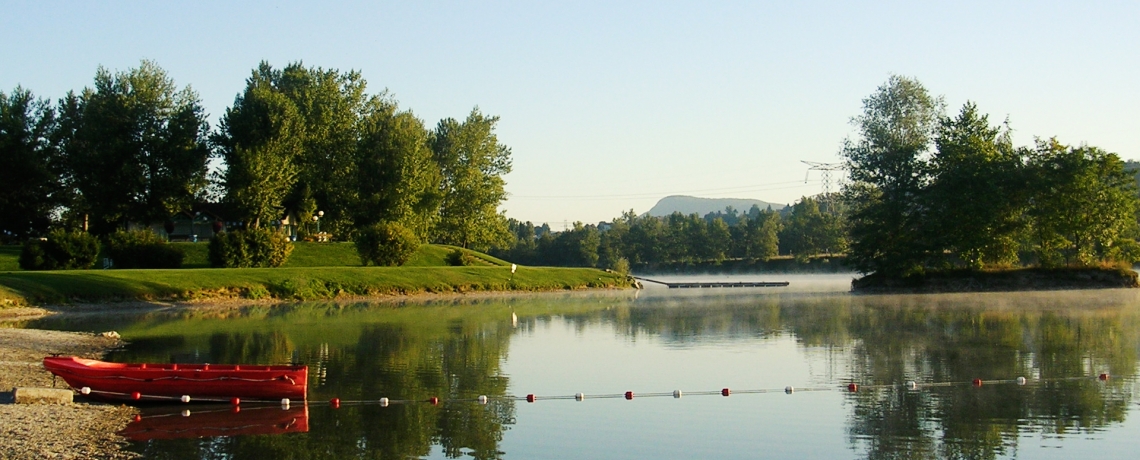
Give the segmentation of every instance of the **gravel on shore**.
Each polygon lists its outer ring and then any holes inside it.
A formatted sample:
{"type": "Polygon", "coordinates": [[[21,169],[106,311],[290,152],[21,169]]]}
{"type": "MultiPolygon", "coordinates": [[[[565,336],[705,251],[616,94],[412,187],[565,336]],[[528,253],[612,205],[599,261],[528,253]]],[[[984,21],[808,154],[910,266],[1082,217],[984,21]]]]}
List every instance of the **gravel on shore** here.
{"type": "MultiPolygon", "coordinates": [[[[127,442],[116,433],[128,424],[136,409],[126,406],[80,402],[68,404],[11,404],[11,389],[15,387],[53,387],[53,376],[43,368],[41,359],[52,352],[98,359],[108,351],[123,344],[119,339],[90,334],[28,329],[0,328],[0,459],[120,459],[137,458],[137,454],[123,450],[127,442]]],[[[0,310],[0,319],[34,314],[34,312],[0,310]]],[[[66,384],[59,379],[54,386],[66,388],[66,384]]]]}

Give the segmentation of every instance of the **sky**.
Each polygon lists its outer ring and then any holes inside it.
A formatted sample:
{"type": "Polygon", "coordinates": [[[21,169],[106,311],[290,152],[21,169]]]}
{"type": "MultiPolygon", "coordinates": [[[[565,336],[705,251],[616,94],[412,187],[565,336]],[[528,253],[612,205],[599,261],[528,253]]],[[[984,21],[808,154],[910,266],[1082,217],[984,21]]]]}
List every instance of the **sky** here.
{"type": "Polygon", "coordinates": [[[159,63],[178,84],[194,88],[215,125],[261,60],[280,68],[295,61],[322,68],[360,71],[374,94],[385,89],[430,126],[447,117],[462,119],[474,108],[500,117],[496,135],[512,151],[513,171],[505,177],[509,197],[502,207],[508,217],[563,228],[567,223],[609,221],[629,209],[641,214],[666,195],[748,198],[786,204],[822,191],[821,176],[800,161],[839,162],[841,142],[855,133],[849,120],[860,113],[862,101],[893,74],[917,78],[932,94],[945,96],[950,115],[970,100],[996,124],[1008,119],[1017,145],[1031,145],[1036,137],[1056,137],[1065,144],[1092,144],[1131,160],[1140,158],[1140,1],[910,1],[696,2],[655,1],[499,2],[470,1],[360,2],[134,2],[2,1],[0,30],[0,92],[22,86],[50,100],[91,85],[98,66],[124,72],[146,59],[159,63]]]}

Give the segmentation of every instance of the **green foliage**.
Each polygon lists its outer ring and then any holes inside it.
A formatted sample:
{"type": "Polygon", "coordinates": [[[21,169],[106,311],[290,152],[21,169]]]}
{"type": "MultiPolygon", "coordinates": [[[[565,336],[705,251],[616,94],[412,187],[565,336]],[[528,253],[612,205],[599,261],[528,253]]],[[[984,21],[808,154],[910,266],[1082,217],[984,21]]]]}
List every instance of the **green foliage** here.
{"type": "Polygon", "coordinates": [[[795,256],[797,260],[804,262],[811,256],[819,254],[842,252],[846,246],[839,217],[833,214],[821,212],[819,205],[816,200],[809,197],[803,197],[800,201],[794,204],[787,219],[783,221],[783,227],[779,234],[779,244],[782,253],[795,256]]]}
{"type": "Polygon", "coordinates": [[[1139,206],[1135,183],[1118,156],[1090,146],[1071,147],[1060,144],[1056,139],[1039,140],[1034,151],[1027,152],[1032,179],[1030,183],[1033,204],[1028,211],[1031,223],[1031,244],[1043,266],[1076,265],[1093,265],[1101,261],[1128,256],[1137,233],[1136,214],[1139,206]]]}
{"type": "Polygon", "coordinates": [[[284,264],[288,259],[293,250],[293,244],[283,233],[267,228],[252,228],[250,229],[225,232],[217,234],[211,239],[209,246],[209,258],[211,266],[215,267],[236,268],[249,268],[278,267],[284,264]]]}
{"type": "Polygon", "coordinates": [[[17,86],[10,95],[0,91],[0,162],[3,166],[0,170],[0,243],[22,241],[30,237],[44,235],[53,221],[53,211],[66,202],[62,171],[63,159],[54,139],[57,123],[55,112],[48,101],[35,98],[29,90],[17,86]]]}
{"type": "Polygon", "coordinates": [[[610,267],[611,271],[618,274],[625,275],[629,275],[631,270],[629,260],[623,257],[622,257],[616,260],[610,267]]]}
{"type": "Polygon", "coordinates": [[[51,231],[46,239],[37,239],[29,240],[24,246],[19,259],[19,264],[22,269],[29,270],[54,270],[87,269],[94,265],[98,257],[100,246],[98,239],[89,233],[76,231],[69,232],[61,229],[51,231]]]}
{"type": "Polygon", "coordinates": [[[451,250],[447,255],[446,260],[449,266],[470,266],[478,264],[478,259],[469,252],[459,248],[451,250]]]}
{"type": "Polygon", "coordinates": [[[355,245],[363,265],[373,264],[377,266],[400,266],[407,262],[416,252],[420,245],[420,240],[412,231],[397,223],[381,222],[358,231],[356,236],[355,245]]]}
{"type": "Polygon", "coordinates": [[[113,267],[126,269],[131,268],[181,268],[185,254],[181,248],[170,245],[155,233],[148,230],[133,230],[131,231],[120,231],[107,235],[105,248],[106,254],[113,262],[113,267]]]}
{"type": "Polygon", "coordinates": [[[357,147],[359,201],[354,219],[359,226],[364,227],[382,221],[395,222],[409,229],[422,240],[427,238],[438,217],[440,172],[432,157],[432,152],[428,143],[430,134],[421,121],[408,111],[398,111],[395,101],[377,99],[370,102],[361,123],[361,137],[357,147]]]}
{"type": "Polygon", "coordinates": [[[274,90],[263,74],[255,73],[247,81],[245,92],[238,97],[222,118],[219,133],[213,137],[218,149],[218,154],[226,165],[218,179],[225,191],[225,200],[232,204],[240,219],[253,227],[280,219],[283,211],[282,201],[292,190],[297,180],[299,169],[297,162],[300,155],[305,126],[293,103],[281,93],[274,90]]]}
{"type": "Polygon", "coordinates": [[[864,113],[852,120],[860,137],[845,142],[842,153],[846,159],[852,183],[845,189],[851,208],[849,220],[851,238],[849,260],[856,269],[864,273],[877,272],[902,275],[920,267],[924,259],[924,250],[919,227],[924,217],[916,200],[925,181],[923,157],[927,152],[944,106],[942,99],[931,96],[918,80],[892,75],[885,84],[863,101],[864,113]]]}
{"type": "Polygon", "coordinates": [[[506,198],[503,176],[511,171],[510,149],[499,143],[493,129],[499,118],[483,115],[476,107],[462,123],[452,118],[441,120],[437,126],[431,141],[431,148],[442,175],[440,188],[442,199],[439,211],[439,222],[433,235],[433,241],[469,248],[481,249],[504,244],[510,239],[506,217],[498,213],[498,207],[506,198]]]}
{"type": "Polygon", "coordinates": [[[931,246],[931,266],[952,266],[960,264],[966,267],[978,269],[984,266],[1011,265],[1018,261],[1017,242],[1025,228],[1024,212],[1029,203],[1025,181],[1029,173],[1023,166],[1022,158],[1012,146],[1008,128],[990,127],[987,116],[978,114],[976,106],[968,101],[956,118],[942,117],[935,141],[937,149],[930,161],[930,183],[925,187],[921,200],[927,211],[924,221],[925,237],[931,246]],[[947,256],[958,260],[946,260],[947,256]]]}
{"type": "Polygon", "coordinates": [[[197,94],[188,87],[180,90],[162,68],[150,61],[143,61],[138,68],[114,74],[100,66],[95,77],[94,88],[87,88],[79,95],[71,93],[61,101],[60,116],[61,140],[74,186],[80,194],[71,214],[89,214],[94,229],[104,233],[120,227],[127,221],[146,223],[161,221],[191,205],[207,186],[207,162],[210,152],[207,142],[208,123],[197,94]]]}

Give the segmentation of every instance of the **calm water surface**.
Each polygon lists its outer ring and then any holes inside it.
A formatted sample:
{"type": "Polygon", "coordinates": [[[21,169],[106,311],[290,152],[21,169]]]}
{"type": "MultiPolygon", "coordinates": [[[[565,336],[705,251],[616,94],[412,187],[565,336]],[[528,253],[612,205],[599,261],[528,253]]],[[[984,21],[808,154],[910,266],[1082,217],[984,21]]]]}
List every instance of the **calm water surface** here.
{"type": "MultiPolygon", "coordinates": [[[[291,412],[307,418],[307,432],[148,440],[130,445],[150,458],[369,458],[606,458],[1025,458],[1131,458],[1140,447],[1140,386],[1136,386],[1140,343],[1140,292],[1130,290],[964,295],[854,296],[846,293],[850,276],[777,276],[764,279],[793,281],[789,289],[675,290],[650,287],[642,291],[502,297],[398,305],[311,303],[41,320],[28,326],[73,330],[118,330],[132,345],[109,356],[112,361],[247,363],[301,362],[310,365],[310,402],[291,412]],[[427,403],[328,406],[329,398],[425,400],[434,396],[444,400],[437,407],[427,403]],[[974,388],[972,379],[1009,380],[1024,375],[1029,384],[989,383],[974,388]],[[683,398],[651,396],[682,389],[683,398]],[[634,391],[634,400],[604,397],[634,391]],[[486,406],[473,401],[480,394],[492,398],[486,406]],[[856,393],[845,391],[851,381],[862,386],[856,393]],[[538,395],[536,403],[510,398],[538,395]],[[906,381],[918,382],[918,390],[907,390],[906,381]]],[[[146,414],[150,420],[203,420],[214,409],[191,405],[192,416],[146,414]]],[[[280,408],[245,408],[238,428],[256,425],[255,414],[280,414],[280,408]]],[[[182,426],[165,433],[199,434],[182,426]]]]}

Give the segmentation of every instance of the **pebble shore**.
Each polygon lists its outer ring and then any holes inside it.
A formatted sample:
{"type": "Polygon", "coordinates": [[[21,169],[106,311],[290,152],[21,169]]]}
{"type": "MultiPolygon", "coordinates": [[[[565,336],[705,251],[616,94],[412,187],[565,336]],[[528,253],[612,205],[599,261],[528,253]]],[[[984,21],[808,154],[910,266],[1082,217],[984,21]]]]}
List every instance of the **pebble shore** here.
{"type": "MultiPolygon", "coordinates": [[[[90,334],[28,329],[0,328],[0,459],[123,459],[138,458],[137,454],[124,450],[127,442],[115,433],[127,425],[136,410],[127,406],[81,402],[66,404],[12,404],[11,389],[15,387],[52,387],[54,377],[42,367],[41,360],[52,352],[91,358],[100,358],[108,351],[123,344],[119,339],[90,334]]],[[[39,315],[35,309],[1,309],[0,321],[39,315]]],[[[53,384],[61,389],[67,385],[60,379],[53,384]]]]}

